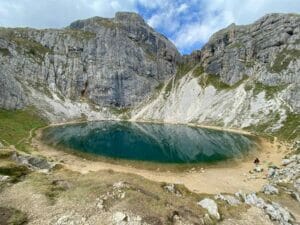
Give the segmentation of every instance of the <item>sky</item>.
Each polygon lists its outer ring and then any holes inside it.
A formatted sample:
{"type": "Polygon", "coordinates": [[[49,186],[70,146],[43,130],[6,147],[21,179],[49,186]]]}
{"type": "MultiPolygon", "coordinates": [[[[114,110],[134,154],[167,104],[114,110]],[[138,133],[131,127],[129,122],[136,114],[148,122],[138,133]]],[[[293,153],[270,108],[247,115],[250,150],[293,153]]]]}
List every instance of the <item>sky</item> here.
{"type": "Polygon", "coordinates": [[[112,18],[117,11],[129,11],[136,12],[143,16],[146,22],[155,29],[169,38],[176,46],[182,54],[187,54],[202,47],[213,33],[233,23],[240,24],[248,24],[253,22],[268,13],[278,12],[283,13],[300,13],[300,0],[0,0],[0,26],[9,27],[59,28],[65,27],[75,20],[98,16],[112,18]]]}

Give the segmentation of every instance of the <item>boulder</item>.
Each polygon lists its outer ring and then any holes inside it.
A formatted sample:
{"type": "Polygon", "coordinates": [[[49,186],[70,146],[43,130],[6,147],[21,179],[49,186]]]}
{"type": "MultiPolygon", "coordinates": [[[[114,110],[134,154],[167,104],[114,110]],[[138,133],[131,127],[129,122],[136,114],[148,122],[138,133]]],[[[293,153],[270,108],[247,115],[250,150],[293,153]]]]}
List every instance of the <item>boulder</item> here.
{"type": "Polygon", "coordinates": [[[235,206],[240,204],[241,202],[236,197],[229,195],[224,195],[218,194],[220,195],[215,196],[215,199],[219,199],[225,201],[230,205],[235,206]]]}
{"type": "Polygon", "coordinates": [[[177,189],[175,184],[167,184],[162,187],[166,190],[166,191],[174,194],[178,196],[182,196],[182,193],[177,189]]]}
{"type": "Polygon", "coordinates": [[[254,171],[260,173],[258,172],[263,172],[263,168],[259,167],[261,166],[256,166],[254,169],[254,171]]]}
{"type": "Polygon", "coordinates": [[[279,190],[275,187],[272,185],[268,184],[263,186],[261,191],[266,194],[271,195],[278,194],[279,192],[279,190]]]}
{"type": "Polygon", "coordinates": [[[9,176],[1,175],[0,176],[0,182],[5,182],[11,179],[10,178],[9,176]]]}
{"type": "Polygon", "coordinates": [[[52,169],[53,167],[45,158],[37,156],[21,154],[15,152],[12,156],[12,159],[18,163],[24,165],[25,165],[33,169],[48,170],[52,169]]]}
{"type": "Polygon", "coordinates": [[[122,221],[126,221],[128,219],[127,215],[122,212],[118,212],[120,211],[113,213],[112,218],[113,222],[116,224],[118,224],[122,222],[122,221]]]}
{"type": "Polygon", "coordinates": [[[215,201],[211,199],[207,198],[206,198],[202,200],[197,203],[197,204],[201,206],[202,208],[207,209],[208,213],[213,217],[218,220],[220,220],[220,215],[218,211],[218,207],[215,201]]]}

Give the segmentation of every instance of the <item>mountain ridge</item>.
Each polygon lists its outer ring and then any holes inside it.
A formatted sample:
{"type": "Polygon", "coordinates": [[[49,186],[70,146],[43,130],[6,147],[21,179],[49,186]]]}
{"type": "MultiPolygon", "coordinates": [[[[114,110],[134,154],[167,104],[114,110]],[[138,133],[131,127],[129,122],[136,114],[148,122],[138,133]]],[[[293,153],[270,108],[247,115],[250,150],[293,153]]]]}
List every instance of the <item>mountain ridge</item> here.
{"type": "Polygon", "coordinates": [[[292,117],[296,122],[292,129],[299,130],[300,92],[300,16],[292,14],[269,14],[249,25],[231,25],[214,34],[203,48],[183,57],[173,44],[146,24],[142,17],[135,13],[119,12],[114,18],[108,19],[98,17],[75,21],[66,28],[45,30],[0,28],[0,76],[0,107],[8,109],[24,108],[28,105],[34,105],[45,117],[54,122],[77,119],[83,117],[89,120],[106,119],[128,119],[134,121],[170,122],[204,124],[251,129],[256,127],[265,132],[279,132],[292,117]]]}

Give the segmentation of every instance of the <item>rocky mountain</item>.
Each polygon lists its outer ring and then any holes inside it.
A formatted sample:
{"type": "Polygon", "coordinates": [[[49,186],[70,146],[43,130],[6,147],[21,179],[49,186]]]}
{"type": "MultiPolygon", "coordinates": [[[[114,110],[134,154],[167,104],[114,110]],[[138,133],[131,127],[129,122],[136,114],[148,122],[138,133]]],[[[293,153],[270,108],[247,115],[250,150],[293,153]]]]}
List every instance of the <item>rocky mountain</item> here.
{"type": "Polygon", "coordinates": [[[159,94],[143,103],[131,114],[135,120],[154,120],[159,121],[204,124],[231,127],[247,128],[251,130],[281,133],[287,137],[299,137],[300,127],[299,117],[300,105],[300,16],[291,14],[269,14],[252,24],[243,26],[232,25],[214,34],[201,51],[195,51],[191,55],[183,57],[176,75],[170,79],[162,89],[159,94]]]}
{"type": "Polygon", "coordinates": [[[0,106],[8,109],[21,108],[36,101],[32,97],[36,91],[44,93],[51,97],[54,93],[64,99],[70,99],[74,101],[85,100],[90,103],[101,106],[126,107],[133,106],[151,92],[161,82],[172,76],[176,69],[176,63],[180,55],[172,43],[149,27],[139,15],[132,13],[117,13],[114,19],[108,19],[96,17],[85,20],[73,22],[69,27],[59,30],[48,29],[40,30],[26,28],[22,29],[11,29],[1,28],[0,33],[1,73],[1,95],[0,106]]]}
{"type": "Polygon", "coordinates": [[[268,14],[251,25],[238,26],[234,24],[214,34],[203,48],[187,56],[181,56],[173,44],[146,24],[140,16],[134,13],[118,13],[111,19],[97,17],[73,22],[68,28],[57,30],[53,29],[39,30],[27,28],[0,28],[0,108],[15,109],[33,105],[40,110],[42,114],[52,121],[70,120],[84,116],[88,119],[126,119],[144,121],[205,124],[232,127],[245,128],[258,131],[283,133],[287,138],[295,138],[299,132],[300,94],[300,16],[296,14],[268,14]]]}

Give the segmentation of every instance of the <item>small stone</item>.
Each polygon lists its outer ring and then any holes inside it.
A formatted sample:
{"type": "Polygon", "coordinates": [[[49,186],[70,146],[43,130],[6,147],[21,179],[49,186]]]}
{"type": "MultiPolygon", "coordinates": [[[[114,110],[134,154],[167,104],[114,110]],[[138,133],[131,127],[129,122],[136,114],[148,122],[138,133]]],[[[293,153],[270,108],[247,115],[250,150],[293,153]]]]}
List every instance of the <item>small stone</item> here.
{"type": "Polygon", "coordinates": [[[275,176],[276,172],[277,171],[273,168],[269,168],[268,171],[268,178],[271,178],[275,176]]]}
{"type": "Polygon", "coordinates": [[[103,203],[97,203],[96,207],[97,205],[97,208],[101,209],[105,208],[104,207],[103,203]]]}
{"type": "Polygon", "coordinates": [[[182,196],[181,192],[178,190],[177,189],[175,184],[167,184],[162,187],[166,190],[166,191],[177,195],[178,196],[182,196]]]}
{"type": "Polygon", "coordinates": [[[220,195],[215,196],[215,199],[220,199],[227,202],[229,205],[235,206],[240,204],[240,202],[236,197],[229,195],[224,195],[218,194],[220,195]]]}
{"type": "Polygon", "coordinates": [[[5,182],[11,179],[10,178],[9,176],[1,175],[0,176],[0,182],[5,182]]]}
{"type": "Polygon", "coordinates": [[[0,148],[4,148],[4,146],[0,141],[0,148]]]}
{"type": "Polygon", "coordinates": [[[289,159],[283,159],[282,161],[282,165],[285,166],[289,165],[292,161],[293,163],[293,160],[289,159]]]}
{"type": "Polygon", "coordinates": [[[256,166],[254,169],[255,172],[263,172],[263,168],[259,167],[261,166],[256,166]]]}
{"type": "Polygon", "coordinates": [[[218,211],[218,207],[215,201],[211,199],[207,198],[204,199],[197,203],[199,205],[203,208],[207,209],[209,214],[218,220],[220,220],[220,215],[218,211]]]}
{"type": "Polygon", "coordinates": [[[264,185],[261,191],[266,194],[270,195],[274,195],[279,193],[279,190],[275,187],[269,184],[265,185],[264,185]]]}
{"type": "Polygon", "coordinates": [[[128,187],[128,186],[125,182],[121,181],[118,182],[113,184],[113,188],[116,189],[120,189],[128,187]]]}
{"type": "Polygon", "coordinates": [[[112,220],[117,223],[124,221],[128,220],[127,219],[127,216],[122,212],[115,212],[112,217],[112,220]]]}

